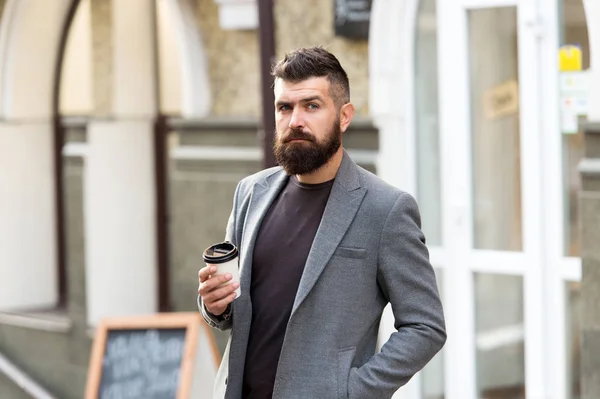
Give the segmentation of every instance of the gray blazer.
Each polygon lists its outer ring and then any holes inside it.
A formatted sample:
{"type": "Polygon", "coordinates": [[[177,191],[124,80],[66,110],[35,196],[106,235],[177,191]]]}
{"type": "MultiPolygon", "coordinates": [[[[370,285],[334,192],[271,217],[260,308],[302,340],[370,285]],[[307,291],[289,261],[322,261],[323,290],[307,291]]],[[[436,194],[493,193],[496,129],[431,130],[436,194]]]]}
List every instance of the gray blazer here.
{"type": "MultiPolygon", "coordinates": [[[[411,196],[389,185],[371,173],[359,167],[345,153],[307,260],[288,324],[276,375],[273,399],[389,398],[431,359],[443,347],[446,338],[444,316],[437,289],[436,280],[420,226],[420,217],[417,204],[411,196]],[[379,353],[375,354],[378,331],[383,309],[390,302],[392,306],[396,329],[379,353]]],[[[199,303],[203,316],[210,325],[221,330],[232,330],[215,383],[214,399],[241,399],[246,350],[252,316],[250,289],[254,244],[261,221],[278,192],[285,186],[288,178],[280,166],[256,173],[242,180],[236,189],[232,211],[227,227],[226,238],[240,248],[240,276],[242,295],[232,303],[232,317],[228,320],[214,317],[199,303]]]]}

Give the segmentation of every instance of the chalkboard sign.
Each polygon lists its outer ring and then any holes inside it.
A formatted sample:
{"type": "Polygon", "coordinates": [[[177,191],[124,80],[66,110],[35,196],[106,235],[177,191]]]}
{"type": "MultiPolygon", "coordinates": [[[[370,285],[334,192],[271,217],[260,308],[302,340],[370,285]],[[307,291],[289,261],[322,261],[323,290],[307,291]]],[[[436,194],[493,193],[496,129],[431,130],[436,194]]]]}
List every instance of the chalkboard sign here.
{"type": "Polygon", "coordinates": [[[362,39],[367,40],[369,36],[369,28],[371,13],[372,0],[335,0],[334,6],[335,8],[335,35],[353,39],[362,39]]]}
{"type": "Polygon", "coordinates": [[[212,333],[197,313],[167,313],[146,317],[106,319],[98,326],[90,361],[86,399],[171,399],[210,398],[214,379],[220,359],[212,333]]]}

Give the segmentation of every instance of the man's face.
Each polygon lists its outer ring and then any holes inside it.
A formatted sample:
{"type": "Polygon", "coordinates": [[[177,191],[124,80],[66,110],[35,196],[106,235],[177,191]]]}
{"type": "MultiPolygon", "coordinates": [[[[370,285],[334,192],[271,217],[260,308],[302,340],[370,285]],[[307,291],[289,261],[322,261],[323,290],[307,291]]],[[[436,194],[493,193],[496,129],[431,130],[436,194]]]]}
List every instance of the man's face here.
{"type": "Polygon", "coordinates": [[[330,84],[326,77],[317,77],[294,83],[276,79],[275,91],[276,131],[275,137],[274,150],[277,161],[284,168],[288,174],[307,174],[317,170],[327,162],[340,148],[342,131],[340,123],[340,112],[330,95],[330,84]]]}

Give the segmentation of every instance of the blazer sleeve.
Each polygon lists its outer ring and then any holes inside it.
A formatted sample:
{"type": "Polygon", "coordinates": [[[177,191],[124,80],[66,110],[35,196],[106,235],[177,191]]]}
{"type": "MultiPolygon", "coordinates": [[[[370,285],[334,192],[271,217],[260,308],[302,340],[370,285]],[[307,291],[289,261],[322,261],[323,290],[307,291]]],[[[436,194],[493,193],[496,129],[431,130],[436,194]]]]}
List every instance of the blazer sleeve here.
{"type": "Polygon", "coordinates": [[[429,255],[420,226],[420,217],[417,204],[413,197],[405,193],[401,193],[388,216],[381,234],[378,259],[378,282],[384,294],[391,303],[395,321],[394,326],[396,330],[382,347],[381,351],[360,368],[353,368],[350,373],[348,385],[349,398],[390,398],[399,387],[404,385],[440,351],[446,341],[445,322],[434,271],[429,261],[429,255]]]}
{"type": "MultiPolygon", "coordinates": [[[[200,295],[197,296],[197,305],[204,319],[209,325],[219,330],[224,331],[231,329],[232,325],[233,311],[233,307],[229,306],[225,312],[219,316],[215,316],[208,311],[202,302],[200,295]]],[[[239,248],[238,242],[235,232],[237,205],[237,199],[239,194],[240,184],[238,184],[234,193],[233,206],[232,210],[228,219],[225,236],[225,240],[231,242],[239,248]]]]}

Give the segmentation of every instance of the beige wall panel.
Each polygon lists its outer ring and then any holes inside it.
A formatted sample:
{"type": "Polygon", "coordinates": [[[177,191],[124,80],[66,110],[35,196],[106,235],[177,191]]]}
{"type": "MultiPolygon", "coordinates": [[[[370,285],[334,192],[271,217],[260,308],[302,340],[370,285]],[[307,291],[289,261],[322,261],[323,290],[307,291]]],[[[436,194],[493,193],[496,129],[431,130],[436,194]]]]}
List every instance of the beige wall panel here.
{"type": "Polygon", "coordinates": [[[5,7],[6,0],[0,0],[0,16],[1,16],[4,10],[4,5],[5,7]]]}
{"type": "Polygon", "coordinates": [[[212,114],[219,116],[242,116],[259,117],[261,111],[260,94],[260,87],[258,30],[247,31],[223,30],[219,27],[218,14],[218,6],[214,0],[196,0],[198,20],[204,42],[205,49],[208,62],[212,96],[212,114]]]}
{"type": "Polygon", "coordinates": [[[111,114],[112,102],[113,57],[112,40],[112,0],[91,0],[92,46],[92,68],[93,90],[94,114],[97,116],[105,116],[111,114]]]}
{"type": "Polygon", "coordinates": [[[276,37],[276,51],[278,60],[286,53],[298,47],[317,45],[321,45],[336,55],[349,76],[351,88],[351,99],[357,110],[357,115],[368,116],[368,44],[366,40],[360,41],[349,40],[335,36],[334,27],[334,0],[308,0],[304,1],[292,0],[274,0],[275,6],[274,14],[276,37]]]}

